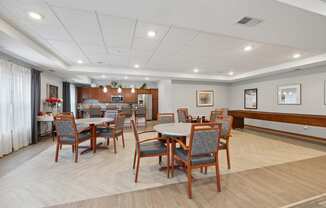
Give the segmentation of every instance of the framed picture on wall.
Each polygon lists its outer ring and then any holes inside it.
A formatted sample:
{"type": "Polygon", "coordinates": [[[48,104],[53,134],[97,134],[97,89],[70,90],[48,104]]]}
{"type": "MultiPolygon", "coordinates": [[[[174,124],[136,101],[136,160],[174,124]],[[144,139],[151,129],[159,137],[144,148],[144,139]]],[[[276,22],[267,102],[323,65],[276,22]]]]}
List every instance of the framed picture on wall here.
{"type": "Polygon", "coordinates": [[[198,107],[209,107],[214,105],[214,91],[212,90],[199,90],[198,92],[197,90],[196,97],[196,103],[198,107]]]}
{"type": "Polygon", "coordinates": [[[258,89],[256,88],[252,89],[245,89],[244,92],[244,108],[247,109],[257,109],[258,107],[258,89]]]}
{"type": "Polygon", "coordinates": [[[301,103],[301,84],[292,84],[288,85],[278,86],[278,104],[281,105],[300,105],[301,103]]]}
{"type": "Polygon", "coordinates": [[[47,84],[47,98],[53,98],[51,97],[58,98],[58,86],[53,85],[49,84],[47,84]]]}
{"type": "Polygon", "coordinates": [[[324,103],[326,106],[326,79],[324,82],[324,103]]]}

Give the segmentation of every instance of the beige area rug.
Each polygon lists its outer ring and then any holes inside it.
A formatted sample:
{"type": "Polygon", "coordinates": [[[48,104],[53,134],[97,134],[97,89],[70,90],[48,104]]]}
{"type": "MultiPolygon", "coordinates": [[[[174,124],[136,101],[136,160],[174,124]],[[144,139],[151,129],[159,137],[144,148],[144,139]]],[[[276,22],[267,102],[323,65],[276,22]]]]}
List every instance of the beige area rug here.
{"type": "MultiPolygon", "coordinates": [[[[186,181],[185,174],[181,171],[177,171],[175,177],[171,179],[167,179],[166,172],[159,172],[158,158],[145,158],[141,160],[139,183],[134,183],[134,172],[132,169],[132,165],[134,145],[134,140],[131,133],[126,133],[126,148],[123,150],[120,139],[117,147],[118,153],[114,155],[112,146],[107,150],[99,150],[96,154],[90,153],[80,156],[78,164],[74,163],[70,146],[64,147],[60,154],[59,163],[54,163],[54,153],[55,149],[54,145],[27,162],[0,178],[0,199],[1,207],[42,207],[121,193],[156,187],[186,181]]],[[[231,157],[232,171],[226,170],[225,152],[221,151],[221,170],[223,174],[264,167],[321,156],[326,154],[326,147],[313,144],[307,144],[303,145],[302,142],[294,142],[294,144],[282,141],[282,138],[271,139],[262,134],[253,134],[252,132],[234,131],[231,146],[231,157]]],[[[216,173],[212,170],[209,170],[208,175],[204,175],[194,170],[194,178],[210,177],[216,173]]],[[[150,137],[156,134],[148,135],[150,137]]]]}
{"type": "Polygon", "coordinates": [[[306,199],[289,205],[282,207],[283,208],[325,208],[326,206],[326,193],[306,199]]]}

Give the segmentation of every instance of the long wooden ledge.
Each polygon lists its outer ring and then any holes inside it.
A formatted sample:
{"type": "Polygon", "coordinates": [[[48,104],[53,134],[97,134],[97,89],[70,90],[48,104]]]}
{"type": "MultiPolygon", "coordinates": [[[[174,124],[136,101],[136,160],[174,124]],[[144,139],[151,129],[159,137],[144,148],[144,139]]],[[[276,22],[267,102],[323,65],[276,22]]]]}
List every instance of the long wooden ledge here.
{"type": "Polygon", "coordinates": [[[270,112],[255,111],[243,110],[231,110],[227,113],[234,117],[233,128],[244,128],[244,118],[248,118],[262,120],[272,121],[276,122],[280,122],[296,124],[313,126],[326,127],[326,116],[324,115],[299,114],[288,113],[270,112]]]}

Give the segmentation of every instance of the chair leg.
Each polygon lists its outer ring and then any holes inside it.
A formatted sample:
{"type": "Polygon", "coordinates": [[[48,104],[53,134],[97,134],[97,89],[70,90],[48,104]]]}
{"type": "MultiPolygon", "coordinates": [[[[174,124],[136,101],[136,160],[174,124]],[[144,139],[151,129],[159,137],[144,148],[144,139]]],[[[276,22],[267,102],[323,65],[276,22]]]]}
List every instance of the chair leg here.
{"type": "Polygon", "coordinates": [[[56,162],[58,161],[58,157],[60,145],[58,141],[56,147],[55,159],[55,163],[56,162]]]}
{"type": "Polygon", "coordinates": [[[140,162],[140,155],[137,156],[136,172],[135,179],[135,183],[139,182],[138,181],[138,177],[140,162]]]}
{"type": "Polygon", "coordinates": [[[205,166],[205,174],[207,174],[207,166],[205,166]]]}
{"type": "Polygon", "coordinates": [[[175,147],[175,143],[172,143],[171,158],[171,177],[174,177],[174,170],[175,166],[174,163],[175,159],[174,155],[175,147]]]}
{"type": "Polygon", "coordinates": [[[219,166],[218,153],[216,153],[215,157],[216,163],[215,168],[216,166],[216,177],[217,191],[220,192],[221,192],[221,180],[219,166]]]}
{"type": "Polygon", "coordinates": [[[167,177],[170,178],[170,155],[168,150],[167,159],[167,177]]]}
{"type": "Polygon", "coordinates": [[[75,144],[75,163],[79,162],[78,161],[78,144],[75,144]]]}
{"type": "Polygon", "coordinates": [[[72,153],[76,152],[75,151],[75,147],[76,146],[72,145],[72,153]]]}
{"type": "Polygon", "coordinates": [[[113,137],[114,149],[114,153],[117,153],[116,148],[116,139],[117,138],[113,137]]]}
{"type": "Polygon", "coordinates": [[[200,173],[203,173],[203,167],[200,167],[200,173]]]}
{"type": "Polygon", "coordinates": [[[134,156],[133,165],[133,169],[135,169],[136,158],[137,154],[136,156],[137,152],[135,149],[134,156]]]}
{"type": "Polygon", "coordinates": [[[162,163],[162,156],[159,156],[159,165],[163,164],[162,163]]]}
{"type": "Polygon", "coordinates": [[[187,167],[187,171],[188,183],[188,196],[190,200],[192,197],[192,170],[190,165],[188,163],[187,167]]]}
{"type": "Polygon", "coordinates": [[[229,169],[231,169],[230,159],[229,148],[228,146],[226,149],[227,159],[228,170],[229,169]]]}
{"type": "Polygon", "coordinates": [[[123,148],[125,148],[125,142],[124,137],[124,133],[122,131],[122,140],[123,148]]]}
{"type": "Polygon", "coordinates": [[[105,138],[107,139],[107,146],[111,145],[110,144],[110,139],[109,138],[105,138]]]}

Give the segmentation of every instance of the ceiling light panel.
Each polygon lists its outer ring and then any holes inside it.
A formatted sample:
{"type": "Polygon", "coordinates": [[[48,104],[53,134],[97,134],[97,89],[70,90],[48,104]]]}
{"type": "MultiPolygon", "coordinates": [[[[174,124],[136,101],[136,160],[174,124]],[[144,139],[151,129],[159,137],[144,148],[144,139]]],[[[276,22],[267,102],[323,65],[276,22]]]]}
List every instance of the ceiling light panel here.
{"type": "Polygon", "coordinates": [[[142,22],[138,22],[136,29],[135,36],[138,38],[143,38],[149,40],[161,40],[169,30],[169,27],[164,25],[152,24],[142,22]],[[149,38],[148,36],[148,32],[150,31],[154,31],[155,33],[155,37],[149,38]]]}

